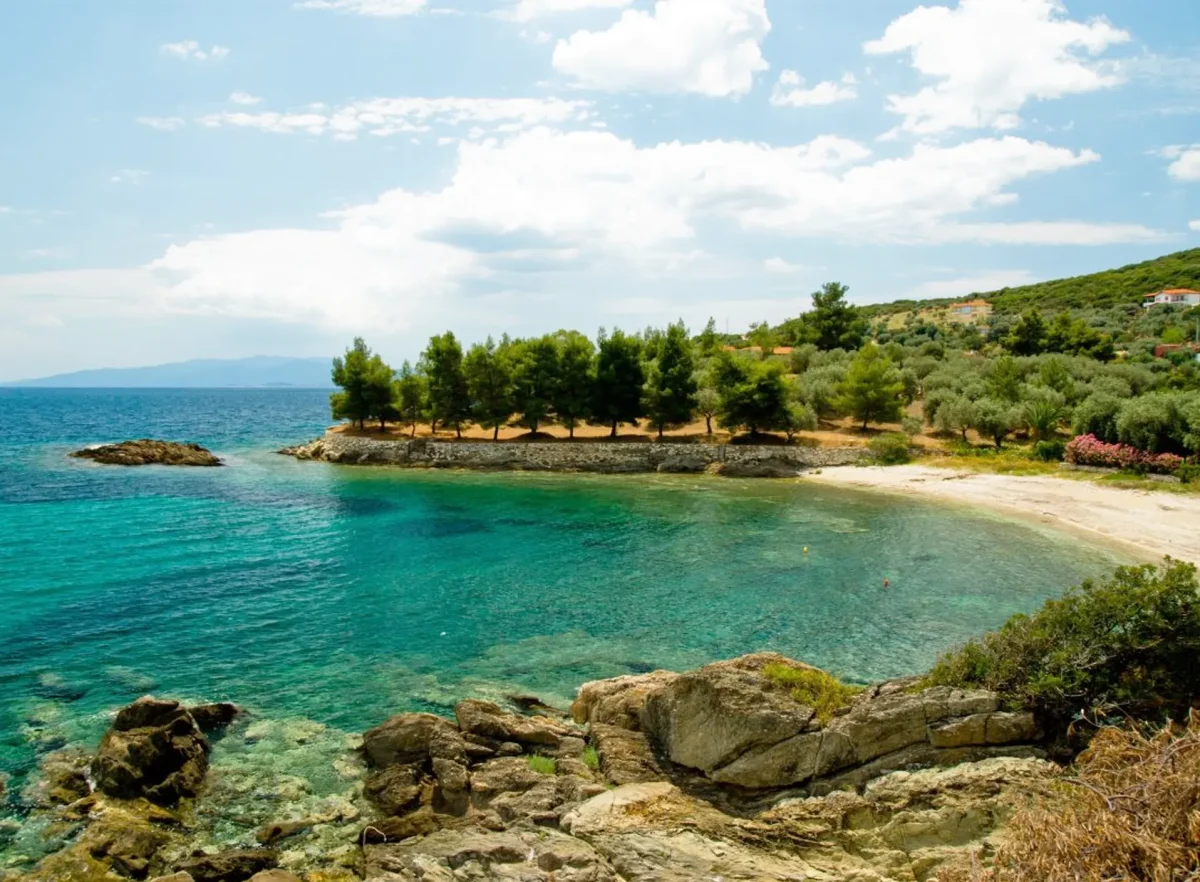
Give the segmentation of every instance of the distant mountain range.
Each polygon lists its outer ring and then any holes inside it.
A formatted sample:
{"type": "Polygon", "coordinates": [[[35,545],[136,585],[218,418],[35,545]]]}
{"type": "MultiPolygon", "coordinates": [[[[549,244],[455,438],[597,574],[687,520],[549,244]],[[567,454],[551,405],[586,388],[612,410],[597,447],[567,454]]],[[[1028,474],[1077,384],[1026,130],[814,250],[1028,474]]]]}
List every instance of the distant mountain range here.
{"type": "Polygon", "coordinates": [[[297,358],[257,356],[249,358],[224,360],[204,359],[146,367],[88,370],[2,384],[6,386],[94,388],[219,388],[242,387],[264,388],[273,387],[331,388],[331,358],[297,358]]]}

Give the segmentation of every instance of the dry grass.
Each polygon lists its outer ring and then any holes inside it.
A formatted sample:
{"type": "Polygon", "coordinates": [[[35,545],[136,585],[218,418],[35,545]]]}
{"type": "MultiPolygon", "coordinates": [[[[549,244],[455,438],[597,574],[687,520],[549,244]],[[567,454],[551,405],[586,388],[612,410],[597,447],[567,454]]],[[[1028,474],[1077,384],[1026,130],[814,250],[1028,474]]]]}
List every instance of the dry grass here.
{"type": "Polygon", "coordinates": [[[976,861],[940,871],[938,882],[1106,882],[1125,879],[1137,882],[1195,882],[1200,879],[1200,714],[1194,711],[1188,729],[1164,729],[1150,737],[1133,730],[1106,729],[1097,734],[1073,770],[1060,779],[1053,790],[1016,814],[1007,826],[1005,841],[998,850],[992,867],[983,868],[976,861]]]}

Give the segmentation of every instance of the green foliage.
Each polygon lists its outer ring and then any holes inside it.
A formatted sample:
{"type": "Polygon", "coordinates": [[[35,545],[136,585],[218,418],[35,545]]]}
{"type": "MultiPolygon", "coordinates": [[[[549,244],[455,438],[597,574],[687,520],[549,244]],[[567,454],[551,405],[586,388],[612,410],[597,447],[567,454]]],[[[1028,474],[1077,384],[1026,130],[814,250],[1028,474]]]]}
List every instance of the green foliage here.
{"type": "Polygon", "coordinates": [[[796,434],[802,431],[811,431],[817,428],[818,422],[815,412],[807,405],[793,400],[787,407],[787,418],[785,428],[788,440],[792,441],[796,434]]]}
{"type": "Polygon", "coordinates": [[[1059,427],[1067,415],[1065,399],[1061,393],[1046,387],[1033,387],[1028,390],[1028,395],[1021,408],[1021,420],[1036,440],[1046,440],[1056,435],[1059,427]]]}
{"type": "Polygon", "coordinates": [[[1039,460],[1045,462],[1061,462],[1064,458],[1066,447],[1066,443],[1061,440],[1052,440],[1054,441],[1043,440],[1035,443],[1032,452],[1034,457],[1039,460]]]}
{"type": "Polygon", "coordinates": [[[721,398],[715,389],[708,385],[701,385],[696,397],[696,411],[706,419],[706,434],[713,435],[712,420],[720,413],[721,403],[721,398]]]}
{"type": "Polygon", "coordinates": [[[857,349],[865,338],[868,324],[859,309],[846,302],[848,287],[836,282],[829,282],[812,295],[812,310],[796,319],[784,324],[780,330],[785,336],[789,336],[797,344],[812,344],[822,351],[840,348],[857,349]]]}
{"type": "Polygon", "coordinates": [[[868,448],[873,460],[880,464],[887,465],[894,465],[907,463],[911,461],[910,437],[902,433],[887,433],[872,438],[868,444],[868,448]]]}
{"type": "Polygon", "coordinates": [[[754,362],[727,352],[722,352],[713,362],[713,375],[720,401],[719,420],[722,426],[735,431],[743,428],[754,434],[789,428],[791,418],[789,389],[781,366],[773,363],[754,362]]]}
{"type": "Polygon", "coordinates": [[[590,340],[584,335],[575,330],[558,334],[559,360],[559,374],[553,397],[553,408],[560,423],[568,428],[570,437],[574,439],[574,432],[577,424],[589,415],[595,381],[594,370],[595,350],[590,340]]]}
{"type": "Polygon", "coordinates": [[[512,347],[514,404],[520,423],[536,435],[541,424],[549,420],[552,413],[560,375],[560,355],[558,343],[552,335],[515,342],[512,347]]]}
{"type": "Polygon", "coordinates": [[[1151,453],[1172,452],[1185,452],[1188,425],[1184,411],[1190,401],[1179,393],[1157,392],[1129,400],[1123,403],[1116,419],[1117,438],[1120,442],[1151,453]]]}
{"type": "Polygon", "coordinates": [[[855,695],[861,692],[861,688],[845,684],[826,672],[815,668],[805,667],[795,667],[781,663],[769,663],[762,670],[763,676],[773,683],[786,688],[794,700],[813,709],[816,719],[823,725],[829,723],[837,710],[848,705],[855,695]]]}
{"type": "Polygon", "coordinates": [[[839,388],[839,408],[860,420],[864,431],[870,422],[892,421],[899,418],[902,408],[903,382],[893,363],[884,356],[875,344],[868,343],[864,346],[850,366],[839,388]]]}
{"type": "Polygon", "coordinates": [[[1046,720],[1062,725],[1082,711],[1123,712],[1142,719],[1171,715],[1178,721],[1200,697],[1200,597],[1194,565],[1167,560],[1160,569],[1150,565],[1119,568],[1111,578],[1086,582],[1060,599],[1048,601],[1036,615],[1013,617],[1000,629],[942,656],[926,678],[927,684],[990,689],[1000,693],[1010,707],[1034,709],[1046,720]]]}
{"type": "Polygon", "coordinates": [[[490,336],[485,343],[472,345],[465,358],[463,368],[467,384],[471,415],[475,422],[483,428],[493,430],[493,438],[497,438],[499,429],[508,422],[514,410],[513,391],[513,378],[507,350],[499,350],[490,336]]]}
{"type": "Polygon", "coordinates": [[[1020,411],[1009,402],[994,398],[984,398],[975,403],[975,415],[974,428],[983,436],[993,441],[997,450],[1001,449],[1004,441],[1020,423],[1020,411]]]}
{"type": "Polygon", "coordinates": [[[454,428],[461,437],[461,426],[471,417],[471,402],[463,366],[463,351],[454,334],[449,331],[442,335],[432,337],[421,359],[421,369],[427,380],[428,411],[434,430],[439,422],[454,428]]]}
{"type": "Polygon", "coordinates": [[[584,750],[581,756],[581,760],[587,768],[593,771],[599,771],[600,767],[600,758],[597,749],[592,745],[588,745],[584,750]]]}
{"type": "Polygon", "coordinates": [[[378,355],[373,353],[362,338],[357,338],[343,356],[334,358],[331,379],[343,391],[331,394],[331,411],[334,419],[348,419],[362,427],[367,419],[377,418],[385,428],[386,421],[399,419],[399,413],[394,404],[393,370],[378,355]]]}
{"type": "Polygon", "coordinates": [[[995,398],[1012,403],[1019,401],[1021,396],[1022,373],[1015,360],[1009,356],[1005,356],[992,364],[988,379],[989,394],[995,398]]]}
{"type": "Polygon", "coordinates": [[[703,332],[699,335],[696,341],[696,347],[699,355],[703,358],[707,358],[716,354],[721,349],[721,341],[716,329],[716,324],[715,319],[710,317],[703,332]]]}
{"type": "Polygon", "coordinates": [[[535,772],[545,775],[555,775],[557,771],[557,763],[554,758],[537,755],[530,755],[528,758],[529,767],[535,772]]]}
{"type": "Polygon", "coordinates": [[[615,330],[608,336],[602,328],[599,337],[599,346],[590,412],[592,421],[611,426],[611,436],[616,438],[619,424],[624,423],[636,424],[644,415],[642,394],[646,379],[642,356],[642,345],[638,338],[615,330]]]}
{"type": "Polygon", "coordinates": [[[1047,329],[1040,311],[1034,308],[1026,309],[1020,319],[1012,329],[1004,344],[1010,351],[1017,355],[1035,355],[1045,351],[1047,329]]]}
{"type": "Polygon", "coordinates": [[[398,375],[395,392],[400,418],[406,423],[410,425],[414,437],[417,424],[424,415],[426,406],[426,392],[424,378],[414,370],[409,362],[405,361],[398,375]]]}
{"type": "Polygon", "coordinates": [[[921,434],[924,428],[924,422],[920,418],[906,414],[901,417],[901,429],[902,433],[910,437],[921,434]]]}
{"type": "Polygon", "coordinates": [[[799,395],[802,401],[810,407],[819,418],[828,418],[837,414],[838,404],[838,388],[847,371],[840,365],[832,364],[812,368],[799,378],[799,395]]]}
{"type": "Polygon", "coordinates": [[[806,343],[795,346],[790,357],[790,364],[791,372],[798,375],[803,374],[808,371],[811,365],[815,354],[819,351],[815,345],[810,343],[806,343]]]}
{"type": "Polygon", "coordinates": [[[682,321],[669,326],[659,345],[657,357],[651,364],[646,384],[646,413],[651,425],[658,430],[659,439],[663,436],[664,429],[687,424],[692,418],[696,404],[695,360],[692,352],[686,327],[682,321]]]}
{"type": "Polygon", "coordinates": [[[1090,434],[1107,443],[1118,443],[1117,418],[1123,403],[1121,399],[1102,391],[1096,391],[1091,394],[1076,407],[1072,417],[1072,430],[1079,435],[1090,434]]]}
{"type": "Polygon", "coordinates": [[[967,442],[967,431],[975,425],[978,417],[977,410],[974,402],[962,395],[952,395],[942,401],[936,410],[934,425],[937,431],[947,433],[960,433],[963,442],[967,442]]]}

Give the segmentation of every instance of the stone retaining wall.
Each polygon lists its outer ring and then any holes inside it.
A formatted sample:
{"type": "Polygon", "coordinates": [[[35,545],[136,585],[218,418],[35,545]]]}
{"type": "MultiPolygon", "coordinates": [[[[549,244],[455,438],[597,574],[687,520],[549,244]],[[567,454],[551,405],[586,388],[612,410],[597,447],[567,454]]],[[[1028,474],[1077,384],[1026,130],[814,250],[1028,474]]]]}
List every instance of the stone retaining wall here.
{"type": "Polygon", "coordinates": [[[685,473],[712,471],[731,476],[761,477],[788,476],[806,469],[858,463],[867,455],[862,448],[829,448],[646,442],[494,442],[412,439],[381,440],[328,431],[322,439],[284,452],[302,459],[315,459],[350,465],[389,465],[410,467],[613,473],[674,472],[685,473]]]}

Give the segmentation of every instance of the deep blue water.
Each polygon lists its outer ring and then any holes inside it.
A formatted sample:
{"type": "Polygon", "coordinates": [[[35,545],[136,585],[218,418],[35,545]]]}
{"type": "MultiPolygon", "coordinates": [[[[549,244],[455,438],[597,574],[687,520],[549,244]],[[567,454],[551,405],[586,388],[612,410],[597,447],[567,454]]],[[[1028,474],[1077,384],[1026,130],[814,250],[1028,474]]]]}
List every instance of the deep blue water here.
{"type": "Polygon", "coordinates": [[[107,711],[146,692],[241,702],[267,717],[303,718],[355,732],[405,708],[445,711],[463,694],[498,696],[521,689],[564,702],[584,680],[664,667],[681,668],[754,650],[775,649],[863,680],[923,670],[940,651],[1125,560],[1072,538],[986,514],[788,482],[742,482],[701,477],[604,477],[422,473],[356,469],[292,461],[271,451],[318,435],[328,421],[327,393],[304,390],[0,390],[0,769],[20,775],[32,767],[39,751],[97,736],[107,711]],[[227,457],[226,469],[120,469],[66,458],[78,446],[145,436],[196,441],[227,457]]]}

